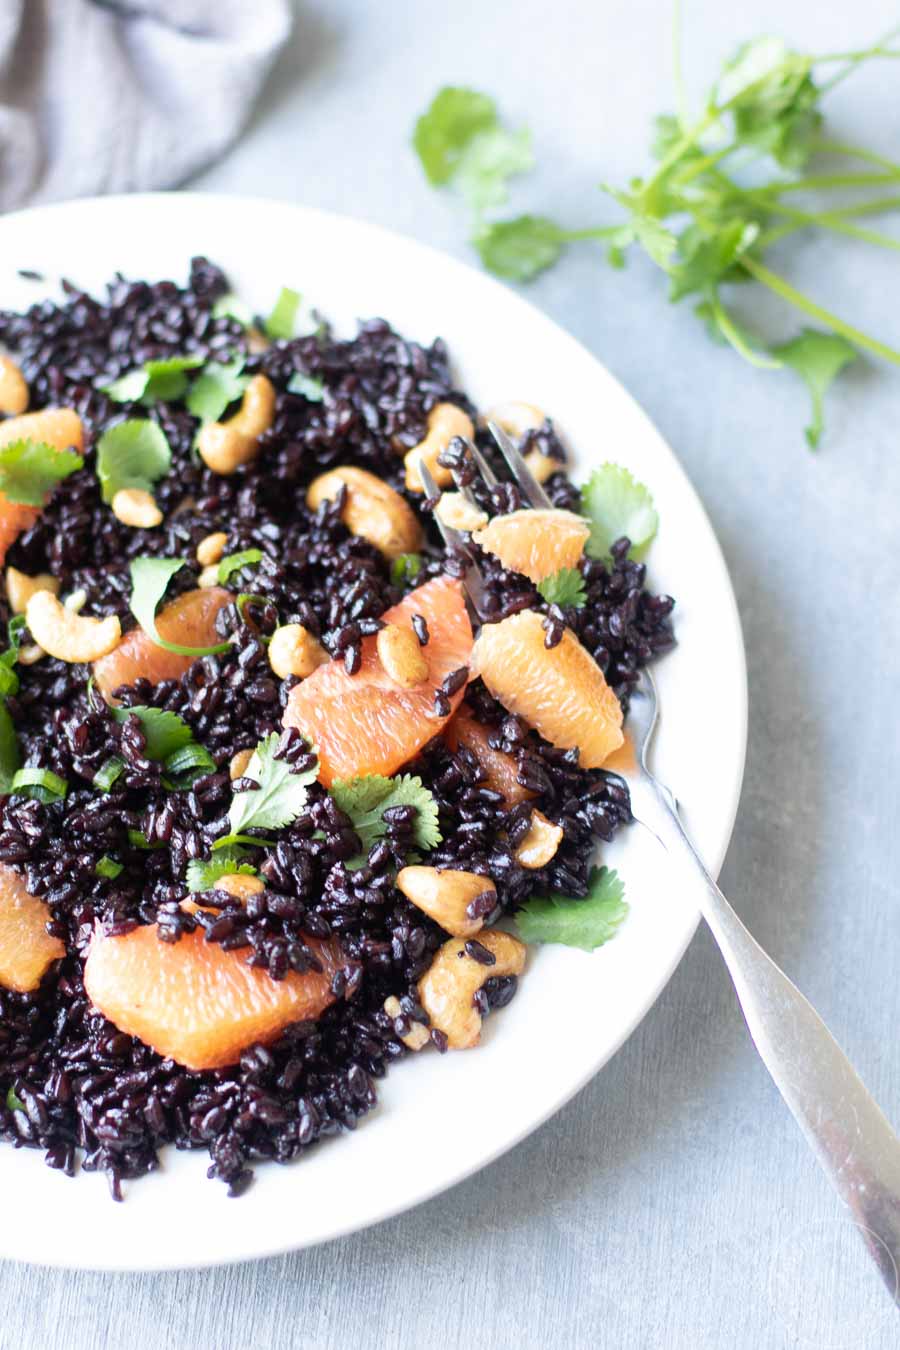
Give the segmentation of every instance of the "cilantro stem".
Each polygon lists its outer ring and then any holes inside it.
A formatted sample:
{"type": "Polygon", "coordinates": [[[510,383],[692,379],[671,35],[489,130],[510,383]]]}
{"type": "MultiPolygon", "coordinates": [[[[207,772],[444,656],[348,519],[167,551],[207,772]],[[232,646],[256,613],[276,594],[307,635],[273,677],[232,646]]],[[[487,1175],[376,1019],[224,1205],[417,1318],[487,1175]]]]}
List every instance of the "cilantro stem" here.
{"type": "Polygon", "coordinates": [[[900,173],[900,165],[887,157],[860,147],[851,146],[842,143],[825,141],[816,141],[812,147],[813,153],[818,154],[854,158],[886,169],[896,173],[900,173]]]}
{"type": "Polygon", "coordinates": [[[783,362],[754,350],[746,341],[734,323],[721,301],[717,291],[713,290],[708,297],[718,328],[728,343],[745,359],[753,366],[764,369],[776,369],[781,367],[783,362]]]}
{"type": "Polygon", "coordinates": [[[738,261],[738,265],[779,297],[856,345],[900,366],[900,352],[873,338],[838,317],[799,291],[783,278],[770,270],[754,258],[744,255],[738,261]]]}
{"type": "Polygon", "coordinates": [[[789,181],[775,182],[755,190],[757,196],[764,193],[768,196],[782,196],[790,193],[817,190],[827,190],[837,188],[856,188],[870,186],[880,186],[897,182],[900,178],[900,166],[888,172],[852,174],[814,175],[789,181]]]}
{"type": "Polygon", "coordinates": [[[832,212],[808,212],[771,202],[764,196],[755,192],[748,192],[744,194],[746,198],[764,207],[768,212],[797,222],[800,227],[807,226],[818,227],[845,235],[878,246],[900,251],[900,240],[882,233],[853,225],[832,212]]]}

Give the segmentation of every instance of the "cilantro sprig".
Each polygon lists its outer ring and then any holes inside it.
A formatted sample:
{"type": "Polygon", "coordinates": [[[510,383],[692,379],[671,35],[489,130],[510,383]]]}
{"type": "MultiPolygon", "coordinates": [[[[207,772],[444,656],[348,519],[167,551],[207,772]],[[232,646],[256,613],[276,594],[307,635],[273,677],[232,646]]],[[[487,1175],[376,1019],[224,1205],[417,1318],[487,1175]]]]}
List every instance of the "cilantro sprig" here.
{"type": "Polygon", "coordinates": [[[102,387],[102,391],[112,400],[120,403],[138,401],[148,406],[161,401],[173,401],[182,398],[188,387],[187,372],[203,365],[205,359],[199,355],[185,355],[156,360],[149,360],[140,367],[127,372],[109,385],[102,387]]]}
{"type": "Polygon", "coordinates": [[[442,840],[438,822],[438,807],[433,795],[419,777],[407,774],[392,778],[374,774],[347,780],[336,780],[330,789],[331,795],[339,808],[350,817],[355,832],[360,838],[365,854],[388,830],[383,814],[390,808],[400,806],[413,806],[417,809],[413,830],[413,843],[418,848],[427,851],[437,846],[442,840]]]}
{"type": "Polygon", "coordinates": [[[223,849],[209,860],[193,859],[187,865],[186,878],[189,891],[196,893],[215,889],[216,882],[226,875],[237,874],[255,876],[259,873],[256,867],[242,860],[245,850],[241,847],[236,845],[223,849]]]}
{"type": "Polygon", "coordinates": [[[252,829],[278,830],[293,822],[306,807],[308,785],[317,779],[318,765],[296,774],[287,760],[276,758],[280,736],[274,732],[258,743],[243,775],[258,784],[256,788],[240,791],[233,795],[228,815],[232,836],[241,835],[252,829]]]}
{"type": "Polygon", "coordinates": [[[27,439],[20,439],[3,446],[0,450],[0,492],[11,502],[42,508],[48,496],[60,482],[83,467],[84,461],[81,455],[67,450],[59,450],[47,444],[27,439]]]}
{"type": "Polygon", "coordinates": [[[900,163],[861,147],[831,142],[824,133],[823,99],[836,84],[871,61],[900,58],[896,28],[884,38],[855,52],[814,55],[793,51],[777,38],[763,37],[744,44],[725,65],[696,118],[688,116],[676,48],[676,78],[679,112],[656,119],[652,148],[656,166],[621,189],[605,184],[603,190],[624,214],[620,221],[570,230],[543,214],[498,218],[510,178],[532,167],[527,135],[504,128],[494,101],[480,91],[455,87],[442,89],[416,124],[412,142],[429,183],[454,186],[470,207],[470,238],[486,268],[507,279],[526,282],[556,263],[567,246],[586,239],[603,245],[611,266],[622,267],[627,251],[636,246],[668,277],[670,301],[690,300],[710,335],[759,368],[793,370],[809,388],[814,415],[805,435],[811,448],[818,446],[823,430],[822,399],[836,376],[863,350],[900,365],[900,352],[823,307],[768,265],[768,253],[780,240],[799,231],[820,230],[900,252],[900,239],[858,223],[868,217],[897,209],[900,163]],[[733,284],[752,281],[802,316],[807,326],[793,339],[773,345],[746,329],[730,308],[733,284]],[[861,162],[862,170],[835,172],[828,162],[837,159],[861,162]],[[834,192],[884,190],[848,200],[834,192]],[[793,194],[808,194],[809,204],[794,205],[793,194]]]}
{"type": "Polygon", "coordinates": [[[97,475],[100,482],[103,501],[109,505],[120,490],[134,488],[152,492],[154,484],[168,472],[171,466],[171,449],[165,434],[157,423],[148,419],[130,419],[114,424],[103,433],[97,445],[97,475]]]}
{"type": "Polygon", "coordinates": [[[561,607],[569,607],[582,608],[586,602],[587,594],[583,576],[577,568],[564,567],[539,582],[537,588],[543,599],[549,604],[555,604],[561,607]]]}
{"type": "Polygon", "coordinates": [[[629,907],[624,898],[624,886],[616,872],[603,867],[594,867],[591,873],[587,895],[583,898],[568,897],[558,894],[543,898],[533,898],[526,902],[516,915],[516,923],[521,937],[526,943],[559,944],[576,947],[589,953],[613,937],[627,915],[629,907]]]}
{"type": "Polygon", "coordinates": [[[626,537],[631,541],[630,557],[639,560],[645,556],[658,529],[658,516],[650,492],[622,466],[607,462],[594,471],[581,490],[582,510],[591,525],[591,531],[585,550],[591,558],[604,559],[610,555],[612,546],[619,538],[626,537]]]}

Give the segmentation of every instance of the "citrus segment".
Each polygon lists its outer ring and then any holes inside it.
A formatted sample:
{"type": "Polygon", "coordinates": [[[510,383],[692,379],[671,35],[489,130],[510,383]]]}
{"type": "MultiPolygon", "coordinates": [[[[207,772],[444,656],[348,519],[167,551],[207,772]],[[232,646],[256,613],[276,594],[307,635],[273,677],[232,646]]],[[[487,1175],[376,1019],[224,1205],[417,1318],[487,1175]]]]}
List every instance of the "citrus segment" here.
{"type": "Polygon", "coordinates": [[[421,649],[428,668],[427,677],[413,688],[404,688],[392,680],[378,658],[375,636],[363,640],[361,667],[353,677],[347,674],[342,658],[322,666],[292,691],[284,716],[284,726],[297,726],[318,749],[321,782],[329,787],[336,778],[346,779],[365,774],[392,775],[439,733],[463,697],[463,688],[449,698],[450,714],[438,717],[434,711],[435,694],[448,674],[469,664],[473,638],[459,580],[441,576],[417,588],[381,616],[384,623],[409,629],[413,615],[420,614],[426,621],[430,641],[421,649]]]}
{"type": "Polygon", "coordinates": [[[481,548],[497,557],[505,568],[525,575],[536,584],[564,568],[575,567],[582,556],[585,543],[590,533],[590,526],[573,512],[557,509],[523,509],[506,515],[495,517],[482,529],[475,532],[473,538],[481,548]]]}
{"type": "MultiPolygon", "coordinates": [[[[167,679],[178,679],[198,658],[169,651],[155,643],[139,626],[128,632],[114,651],[93,663],[94,680],[104,696],[109,697],[118,686],[133,685],[141,676],[155,685],[167,679]]],[[[219,611],[233,599],[229,591],[219,587],[188,591],[163,608],[156,620],[157,632],[168,641],[197,648],[213,646],[222,641],[214,626],[219,611]]]]}
{"type": "MultiPolygon", "coordinates": [[[[25,414],[0,421],[0,448],[22,439],[43,442],[58,450],[75,449],[79,454],[83,450],[84,442],[83,429],[80,417],[72,409],[60,408],[25,414]]],[[[0,492],[0,567],[4,562],[8,550],[20,534],[35,524],[41,512],[37,507],[11,501],[0,492]]]]}
{"type": "Polygon", "coordinates": [[[198,929],[173,944],[158,940],[156,925],[147,925],[116,937],[94,932],[84,972],[85,987],[91,1001],[118,1029],[141,1040],[159,1054],[195,1071],[220,1068],[237,1062],[243,1050],[254,1044],[272,1041],[289,1023],[318,1017],[335,999],[330,987],[333,975],[343,962],[337,945],[308,938],[306,942],[322,964],[322,972],[291,973],[278,982],[264,970],[248,966],[245,952],[224,950],[219,944],[209,943],[198,929]]]}
{"type": "Polygon", "coordinates": [[[568,628],[557,646],[547,649],[541,614],[526,609],[495,624],[484,625],[472,652],[472,674],[480,675],[490,692],[511,712],[520,716],[556,747],[580,749],[579,763],[584,768],[598,768],[622,743],[622,710],[597,663],[568,628]]]}
{"type": "Polygon", "coordinates": [[[36,989],[50,964],[66,955],[62,941],[47,934],[46,925],[51,916],[46,903],[28,892],[20,875],[10,867],[0,864],[0,984],[9,989],[24,993],[36,989]]]}
{"type": "Polygon", "coordinates": [[[532,798],[535,794],[517,782],[517,763],[513,756],[488,744],[493,729],[475,719],[466,703],[463,703],[444,731],[444,739],[450,749],[455,751],[461,746],[470,751],[478,763],[484,775],[484,783],[490,788],[502,794],[510,805],[532,798]]]}

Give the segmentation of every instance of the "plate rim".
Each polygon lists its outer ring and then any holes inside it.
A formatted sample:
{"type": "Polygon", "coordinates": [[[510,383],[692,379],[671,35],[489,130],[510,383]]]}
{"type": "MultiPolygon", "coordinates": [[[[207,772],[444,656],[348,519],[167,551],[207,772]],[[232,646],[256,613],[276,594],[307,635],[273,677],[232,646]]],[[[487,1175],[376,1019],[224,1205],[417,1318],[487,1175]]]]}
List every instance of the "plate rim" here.
{"type": "MultiPolygon", "coordinates": [[[[673,462],[684,487],[705,524],[724,579],[728,618],[736,659],[739,758],[734,767],[728,795],[727,826],[713,857],[707,859],[713,877],[719,874],[731,840],[742,791],[746,763],[749,710],[747,661],[742,626],[732,578],[720,543],[704,503],[679,456],[642,406],[599,356],[529,298],[470,263],[405,233],[363,218],[300,203],[251,194],[175,190],[87,197],[29,207],[0,216],[0,238],[7,223],[55,215],[89,214],[107,207],[139,210],[178,202],[207,211],[217,203],[224,210],[238,202],[242,210],[255,207],[298,215],[326,227],[331,223],[384,239],[392,247],[413,250],[442,270],[460,270],[486,290],[503,295],[506,305],[511,300],[537,318],[555,340],[594,364],[673,462]]],[[[259,1259],[307,1249],[378,1225],[431,1200],[489,1166],[543,1126],[594,1078],[632,1035],[662,995],[699,926],[701,916],[696,912],[686,923],[682,940],[674,944],[652,991],[619,1029],[600,1059],[590,1065],[538,1115],[506,1135],[497,1146],[458,1168],[449,1179],[442,1175],[433,1185],[419,1188],[414,1199],[402,1198],[376,1215],[361,1219],[349,1217],[325,1226],[314,1236],[289,1242],[279,1239],[254,1243],[253,1248],[210,1259],[175,1260],[160,1252],[138,1259],[130,1253],[117,1262],[58,1257],[21,1256],[9,1251],[0,1253],[6,1259],[47,1268],[122,1271],[160,1271],[174,1269],[201,1269],[259,1259]]]]}

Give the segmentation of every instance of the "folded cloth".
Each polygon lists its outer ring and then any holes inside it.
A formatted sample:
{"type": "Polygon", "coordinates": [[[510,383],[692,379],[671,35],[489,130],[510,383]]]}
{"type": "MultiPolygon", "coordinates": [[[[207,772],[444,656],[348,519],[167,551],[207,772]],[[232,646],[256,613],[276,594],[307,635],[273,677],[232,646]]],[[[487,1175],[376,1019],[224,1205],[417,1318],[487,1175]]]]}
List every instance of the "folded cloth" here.
{"type": "Polygon", "coordinates": [[[0,209],[70,197],[173,186],[217,157],[240,132],[271,66],[291,30],[291,0],[0,0],[0,209]]]}

